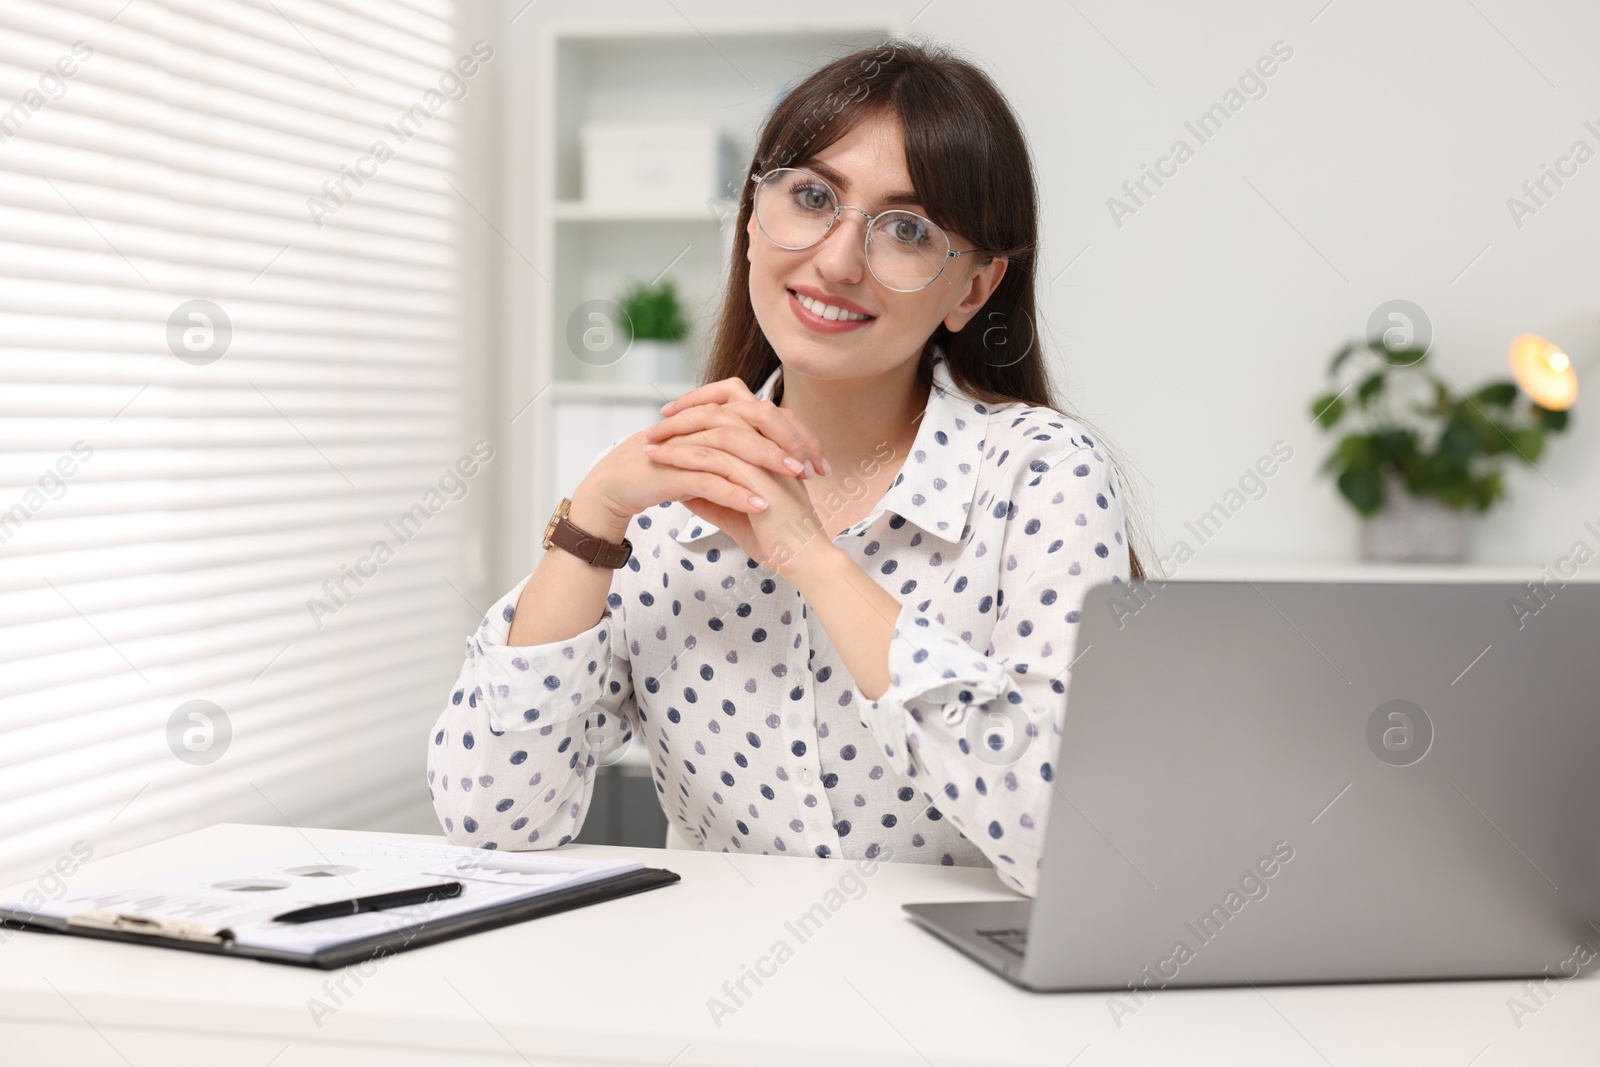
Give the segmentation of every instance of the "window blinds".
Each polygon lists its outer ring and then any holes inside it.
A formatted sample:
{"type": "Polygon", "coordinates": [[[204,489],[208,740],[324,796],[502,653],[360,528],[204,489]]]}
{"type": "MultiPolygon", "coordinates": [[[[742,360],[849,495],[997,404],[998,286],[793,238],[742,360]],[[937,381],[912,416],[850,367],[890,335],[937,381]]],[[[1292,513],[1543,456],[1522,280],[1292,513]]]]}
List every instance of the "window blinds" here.
{"type": "Polygon", "coordinates": [[[425,828],[432,820],[422,773],[422,738],[456,669],[470,616],[456,564],[468,493],[483,493],[494,445],[462,443],[461,332],[461,105],[493,49],[462,44],[451,0],[6,0],[0,7],[0,884],[56,881],[75,855],[105,854],[223,820],[380,828],[425,828]]]}

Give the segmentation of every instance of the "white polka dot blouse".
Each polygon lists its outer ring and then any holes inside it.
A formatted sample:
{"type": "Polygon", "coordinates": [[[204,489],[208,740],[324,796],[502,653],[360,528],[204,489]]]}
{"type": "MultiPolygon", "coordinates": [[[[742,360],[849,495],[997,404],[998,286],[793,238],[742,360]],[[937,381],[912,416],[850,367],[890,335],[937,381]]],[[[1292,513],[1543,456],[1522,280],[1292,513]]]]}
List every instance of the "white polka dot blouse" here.
{"type": "MultiPolygon", "coordinates": [[[[930,394],[910,455],[873,511],[834,542],[901,604],[889,655],[890,688],[876,701],[864,698],[799,591],[677,500],[646,509],[627,526],[633,557],[614,573],[605,612],[594,626],[568,640],[516,648],[505,643],[525,578],[499,600],[467,641],[464,665],[427,740],[429,792],[449,840],[461,845],[518,850],[559,847],[581,832],[599,766],[616,760],[629,745],[644,746],[661,809],[688,840],[725,852],[993,866],[1005,886],[1034,896],[1084,593],[1094,584],[1130,578],[1119,473],[1081,423],[1049,407],[978,402],[958,389],[936,353],[930,394]]],[[[757,395],[770,400],[782,367],[770,374],[757,395]]]]}

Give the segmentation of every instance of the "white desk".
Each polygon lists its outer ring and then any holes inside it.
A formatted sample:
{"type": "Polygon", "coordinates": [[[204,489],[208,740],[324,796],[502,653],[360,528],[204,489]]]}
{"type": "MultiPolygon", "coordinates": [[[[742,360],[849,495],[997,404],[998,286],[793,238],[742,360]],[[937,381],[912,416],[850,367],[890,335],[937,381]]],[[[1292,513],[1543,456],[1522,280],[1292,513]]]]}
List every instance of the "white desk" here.
{"type": "Polygon", "coordinates": [[[1572,574],[1564,579],[1555,571],[1556,559],[1544,563],[1496,564],[1366,563],[1355,561],[1232,560],[1199,555],[1187,563],[1169,568],[1168,580],[1223,581],[1264,581],[1395,582],[1501,582],[1521,585],[1528,582],[1552,581],[1552,588],[1561,581],[1576,582],[1600,581],[1600,566],[1591,565],[1574,569],[1572,574]]]}
{"type": "MultiPolygon", "coordinates": [[[[1586,976],[1553,985],[1550,999],[1518,1028],[1505,1003],[1523,992],[1515,982],[1412,983],[1161,991],[1118,1028],[1102,994],[1032,994],[1016,989],[916,927],[899,909],[905,901],[1008,896],[988,869],[879,864],[858,899],[849,899],[803,944],[785,925],[824,897],[854,865],[844,861],[573,845],[577,856],[625,856],[680,872],[680,884],[399,954],[372,965],[334,1014],[314,1023],[307,1001],[347,974],[44,933],[14,932],[0,950],[0,1055],[6,1065],[273,1067],[463,1064],[636,1065],[993,1067],[1004,1064],[1092,1067],[1115,1064],[1501,1067],[1512,1064],[1593,1062],[1600,1037],[1600,982],[1586,976]],[[783,938],[794,952],[719,1029],[706,1003],[783,938]]],[[[349,832],[219,823],[213,827],[92,863],[72,878],[74,888],[139,875],[170,865],[206,862],[339,839],[349,832]]]]}

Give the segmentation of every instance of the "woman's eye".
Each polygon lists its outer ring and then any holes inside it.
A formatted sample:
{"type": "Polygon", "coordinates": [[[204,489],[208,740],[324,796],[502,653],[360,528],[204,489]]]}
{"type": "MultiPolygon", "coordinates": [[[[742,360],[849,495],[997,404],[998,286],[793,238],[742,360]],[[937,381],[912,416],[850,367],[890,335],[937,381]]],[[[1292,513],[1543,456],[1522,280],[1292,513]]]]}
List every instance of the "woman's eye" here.
{"type": "Polygon", "coordinates": [[[802,207],[809,210],[828,210],[831,198],[827,190],[812,185],[796,187],[792,192],[797,203],[802,207]]]}
{"type": "Polygon", "coordinates": [[[901,218],[896,220],[891,224],[890,233],[893,238],[904,243],[917,243],[925,238],[926,234],[922,225],[914,220],[901,218]]]}

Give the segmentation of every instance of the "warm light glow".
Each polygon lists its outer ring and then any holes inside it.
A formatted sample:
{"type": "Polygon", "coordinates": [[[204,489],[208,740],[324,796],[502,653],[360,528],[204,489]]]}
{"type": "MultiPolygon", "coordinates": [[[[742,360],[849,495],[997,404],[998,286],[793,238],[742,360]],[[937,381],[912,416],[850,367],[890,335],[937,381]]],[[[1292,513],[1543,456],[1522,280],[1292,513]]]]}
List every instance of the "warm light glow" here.
{"type": "Polygon", "coordinates": [[[1568,356],[1557,345],[1538,335],[1524,334],[1514,338],[1509,349],[1509,362],[1518,387],[1536,403],[1547,410],[1566,410],[1576,401],[1577,381],[1568,356]]]}

